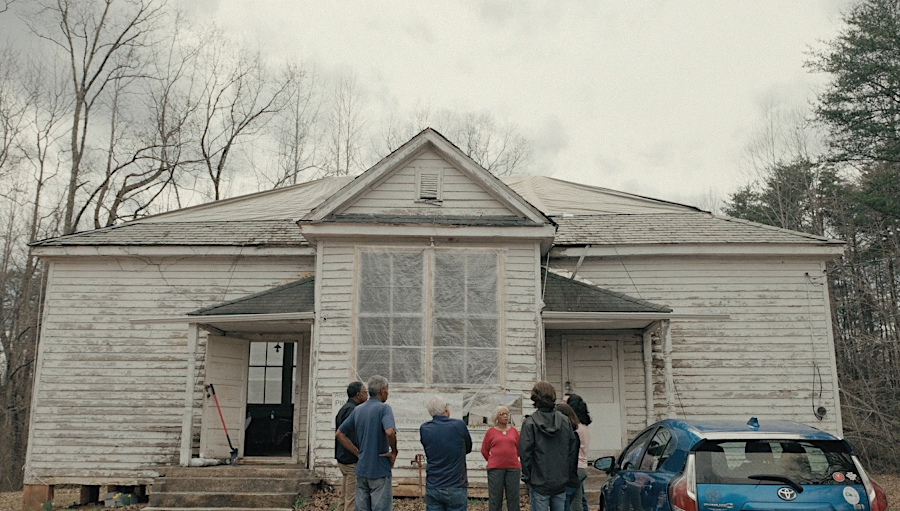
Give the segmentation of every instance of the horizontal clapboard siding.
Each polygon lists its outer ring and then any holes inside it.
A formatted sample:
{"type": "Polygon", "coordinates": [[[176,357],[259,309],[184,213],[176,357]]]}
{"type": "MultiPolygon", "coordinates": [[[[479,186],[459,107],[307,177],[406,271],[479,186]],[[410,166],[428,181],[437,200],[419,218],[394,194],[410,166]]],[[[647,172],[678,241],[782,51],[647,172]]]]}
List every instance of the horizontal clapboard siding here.
{"type": "MultiPolygon", "coordinates": [[[[181,324],[132,325],[133,319],[182,315],[189,311],[256,292],[311,275],[314,270],[314,259],[293,257],[111,258],[74,258],[52,262],[49,274],[32,421],[32,435],[27,459],[26,484],[146,484],[155,474],[150,465],[178,463],[184,402],[188,326],[181,324]]],[[[194,444],[199,437],[205,334],[198,349],[196,368],[194,444]]]]}
{"type": "MultiPolygon", "coordinates": [[[[356,250],[364,246],[326,241],[320,249],[322,260],[317,282],[320,287],[320,317],[317,321],[315,393],[315,433],[311,450],[315,467],[322,470],[331,477],[339,477],[334,460],[334,419],[332,405],[332,394],[345,392],[347,383],[357,378],[354,371],[354,323],[352,319],[356,272],[355,267],[356,250]]],[[[526,396],[537,378],[539,333],[536,307],[538,264],[538,250],[536,244],[518,244],[501,247],[504,288],[503,341],[505,345],[504,383],[501,388],[484,388],[484,392],[505,392],[526,396]]],[[[394,478],[417,478],[417,471],[411,464],[416,453],[424,453],[416,432],[403,430],[398,436],[400,454],[394,468],[394,478]]],[[[484,460],[476,452],[466,457],[471,470],[484,469],[484,460]]],[[[391,385],[391,393],[428,391],[425,387],[391,385]]],[[[472,434],[477,452],[485,431],[473,427],[472,434]]],[[[484,473],[470,473],[470,480],[477,481],[483,479],[484,473]]],[[[445,244],[441,248],[472,248],[472,246],[445,244]]]]}
{"type": "Polygon", "coordinates": [[[391,175],[382,182],[377,184],[341,213],[348,214],[369,214],[451,216],[514,216],[509,209],[456,168],[431,150],[422,153],[409,164],[391,175]],[[417,178],[416,173],[421,170],[434,170],[442,173],[442,205],[418,202],[417,178]]]}
{"type": "MultiPolygon", "coordinates": [[[[833,350],[821,262],[787,258],[740,258],[633,257],[618,260],[610,258],[587,258],[579,269],[578,275],[602,287],[671,307],[680,313],[727,314],[731,318],[716,320],[672,320],[671,327],[673,350],[672,362],[675,387],[675,412],[678,417],[693,418],[751,417],[797,420],[839,434],[837,385],[833,374],[833,350]],[[812,413],[812,402],[829,410],[824,420],[818,421],[812,413]]],[[[654,413],[660,419],[667,413],[661,345],[654,341],[654,413]]],[[[632,435],[642,429],[645,410],[637,404],[637,393],[629,393],[629,430],[632,435]]],[[[629,357],[636,361],[626,369],[627,379],[638,378],[640,358],[629,357]]],[[[553,267],[572,269],[575,260],[550,261],[553,267]]]]}

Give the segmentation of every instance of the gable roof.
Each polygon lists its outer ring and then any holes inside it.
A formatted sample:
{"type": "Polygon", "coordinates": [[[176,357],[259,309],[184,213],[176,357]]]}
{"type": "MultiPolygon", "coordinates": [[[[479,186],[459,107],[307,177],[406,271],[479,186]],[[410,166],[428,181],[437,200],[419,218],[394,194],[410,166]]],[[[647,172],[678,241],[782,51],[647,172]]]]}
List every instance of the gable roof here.
{"type": "Polygon", "coordinates": [[[488,172],[442,135],[431,128],[426,128],[414,137],[356,178],[336,193],[314,208],[303,220],[310,222],[320,222],[340,214],[343,210],[361,197],[372,187],[403,167],[405,163],[427,149],[433,150],[516,215],[535,224],[552,224],[551,220],[542,212],[524,199],[495,176],[488,172]]]}
{"type": "MultiPolygon", "coordinates": [[[[548,209],[548,217],[559,226],[553,243],[558,246],[596,245],[723,244],[790,244],[839,246],[841,241],[705,212],[692,207],[597,187],[537,176],[504,178],[510,190],[548,209]]],[[[348,177],[331,177],[287,187],[181,209],[105,228],[68,235],[35,242],[34,247],[80,246],[308,246],[296,221],[354,180],[348,177]]],[[[441,221],[463,224],[472,219],[448,218],[441,221]]],[[[354,220],[337,217],[344,221],[354,220]]]]}
{"type": "Polygon", "coordinates": [[[303,312],[314,312],[315,302],[315,282],[313,276],[275,287],[268,290],[193,311],[188,313],[189,316],[206,316],[250,314],[269,314],[303,312]]]}
{"type": "Polygon", "coordinates": [[[566,312],[587,312],[666,313],[673,312],[671,308],[598,287],[581,281],[559,275],[542,269],[543,298],[544,304],[543,311],[566,312]]]}

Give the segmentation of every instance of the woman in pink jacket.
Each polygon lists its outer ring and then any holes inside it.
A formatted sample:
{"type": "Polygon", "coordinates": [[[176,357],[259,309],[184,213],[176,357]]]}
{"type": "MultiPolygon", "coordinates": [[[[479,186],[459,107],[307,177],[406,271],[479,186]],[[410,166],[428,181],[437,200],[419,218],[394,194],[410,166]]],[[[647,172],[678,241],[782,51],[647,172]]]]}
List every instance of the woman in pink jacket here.
{"type": "Polygon", "coordinates": [[[518,456],[519,433],[513,426],[509,425],[509,410],[503,406],[499,406],[494,411],[492,419],[493,426],[486,432],[480,452],[487,461],[488,489],[489,499],[489,511],[501,511],[504,493],[507,500],[507,511],[519,511],[519,487],[521,475],[521,466],[518,456]]]}

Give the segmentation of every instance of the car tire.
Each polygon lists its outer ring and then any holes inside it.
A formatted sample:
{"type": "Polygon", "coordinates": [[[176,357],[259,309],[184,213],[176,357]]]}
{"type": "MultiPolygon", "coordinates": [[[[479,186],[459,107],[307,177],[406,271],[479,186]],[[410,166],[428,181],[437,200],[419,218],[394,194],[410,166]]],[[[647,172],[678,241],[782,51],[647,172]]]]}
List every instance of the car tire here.
{"type": "Polygon", "coordinates": [[[601,493],[601,496],[599,500],[599,511],[607,511],[605,502],[601,493]]]}

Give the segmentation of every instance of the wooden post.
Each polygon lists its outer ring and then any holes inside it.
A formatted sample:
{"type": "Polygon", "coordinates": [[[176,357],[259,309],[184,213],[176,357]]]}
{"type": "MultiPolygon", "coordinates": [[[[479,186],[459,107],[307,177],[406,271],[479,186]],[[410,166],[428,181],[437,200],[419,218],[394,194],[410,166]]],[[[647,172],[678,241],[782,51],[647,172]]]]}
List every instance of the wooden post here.
{"type": "Polygon", "coordinates": [[[660,327],[660,322],[654,322],[643,331],[643,353],[644,367],[645,389],[645,401],[646,425],[648,426],[655,422],[654,405],[654,401],[652,359],[652,333],[660,327]]]}
{"type": "Polygon", "coordinates": [[[660,337],[663,339],[664,350],[666,393],[667,418],[675,418],[675,394],[673,370],[672,357],[672,351],[673,351],[669,320],[662,320],[661,325],[660,337]]]}
{"type": "Polygon", "coordinates": [[[198,323],[189,324],[187,355],[186,359],[187,364],[185,390],[185,402],[183,416],[181,436],[180,454],[179,461],[181,466],[188,466],[191,459],[193,415],[194,377],[199,331],[198,323]]]}
{"type": "Polygon", "coordinates": [[[29,485],[25,484],[23,494],[23,511],[42,511],[45,502],[52,502],[54,494],[54,485],[29,485]]]}

